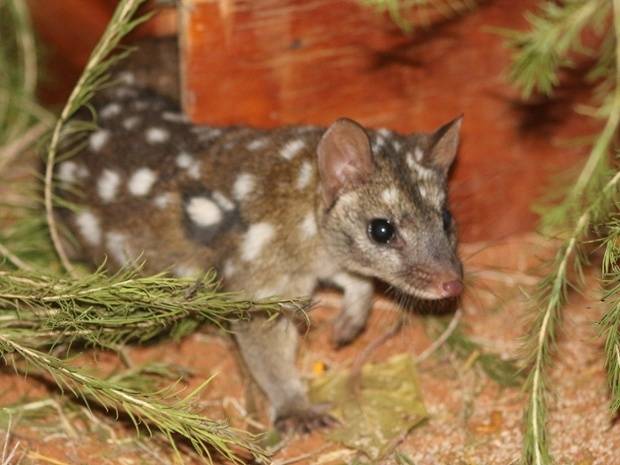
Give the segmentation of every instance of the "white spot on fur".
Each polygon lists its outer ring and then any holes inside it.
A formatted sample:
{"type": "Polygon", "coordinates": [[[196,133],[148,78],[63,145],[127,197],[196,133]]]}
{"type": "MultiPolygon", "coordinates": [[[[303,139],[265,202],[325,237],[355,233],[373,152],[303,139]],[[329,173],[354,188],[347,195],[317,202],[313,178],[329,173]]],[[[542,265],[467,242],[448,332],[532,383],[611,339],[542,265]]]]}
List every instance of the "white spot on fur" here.
{"type": "Polygon", "coordinates": [[[406,157],[406,162],[408,167],[412,170],[415,168],[416,164],[413,153],[409,152],[407,152],[406,157]]]}
{"type": "Polygon", "coordinates": [[[118,115],[121,113],[122,108],[120,104],[113,102],[105,106],[100,112],[100,116],[105,119],[108,119],[118,115]]]}
{"type": "Polygon", "coordinates": [[[109,169],[105,169],[102,173],[97,183],[97,191],[101,199],[105,202],[109,202],[113,200],[116,196],[120,182],[120,175],[116,172],[109,169]]]}
{"type": "Polygon", "coordinates": [[[135,196],[143,196],[147,195],[150,191],[157,178],[156,173],[152,169],[144,167],[136,170],[129,180],[128,185],[128,189],[131,194],[135,196]]]}
{"type": "Polygon", "coordinates": [[[296,185],[299,190],[303,189],[308,186],[312,178],[313,172],[313,168],[312,164],[308,161],[304,161],[301,166],[298,177],[296,185]]]}
{"type": "Polygon", "coordinates": [[[302,126],[297,128],[297,133],[299,134],[303,134],[311,132],[316,130],[319,129],[317,126],[308,125],[310,126],[302,126]]]}
{"type": "Polygon", "coordinates": [[[194,158],[186,152],[181,152],[176,158],[176,163],[178,167],[185,169],[189,168],[194,162],[194,158]]]}
{"type": "Polygon", "coordinates": [[[165,142],[170,138],[170,133],[166,130],[162,128],[156,127],[148,128],[145,133],[146,141],[151,144],[156,144],[165,142]]]}
{"type": "Polygon", "coordinates": [[[71,183],[75,182],[79,179],[84,179],[88,177],[90,173],[87,167],[82,164],[78,164],[73,161],[65,161],[60,164],[57,174],[57,178],[62,182],[67,183],[71,183]]]}
{"type": "Polygon", "coordinates": [[[201,270],[198,268],[193,266],[183,265],[178,265],[173,268],[173,273],[176,277],[183,278],[187,277],[191,278],[200,276],[201,270]]]}
{"type": "Polygon", "coordinates": [[[421,197],[426,198],[427,198],[427,192],[425,187],[420,185],[418,185],[418,189],[421,196],[421,197]]]}
{"type": "Polygon", "coordinates": [[[82,211],[76,215],[75,220],[77,226],[83,239],[89,244],[93,246],[96,246],[100,244],[102,234],[98,219],[94,214],[89,211],[82,211]]]}
{"type": "Polygon", "coordinates": [[[261,288],[255,292],[253,297],[258,300],[263,299],[267,299],[271,297],[277,296],[278,292],[274,289],[270,288],[261,288]]]}
{"type": "Polygon", "coordinates": [[[270,224],[266,222],[262,222],[250,226],[245,235],[243,243],[242,242],[241,256],[244,261],[252,261],[258,257],[267,243],[271,240],[275,233],[274,227],[270,224]]]}
{"type": "Polygon", "coordinates": [[[268,143],[268,140],[265,138],[260,138],[254,140],[246,145],[246,148],[251,151],[255,151],[265,147],[268,143]]]}
{"type": "Polygon", "coordinates": [[[166,193],[160,194],[156,196],[153,200],[154,205],[158,208],[160,209],[164,209],[171,204],[173,200],[173,196],[172,193],[168,192],[166,193]]]}
{"type": "Polygon", "coordinates": [[[191,128],[192,132],[198,136],[201,141],[209,141],[219,136],[222,132],[222,130],[217,128],[213,128],[206,126],[195,126],[191,128]]]}
{"type": "Polygon", "coordinates": [[[224,265],[223,274],[225,278],[229,278],[233,276],[234,275],[236,271],[236,267],[233,261],[234,260],[227,260],[224,265]]]}
{"type": "Polygon", "coordinates": [[[292,160],[305,146],[305,142],[300,139],[296,139],[286,143],[280,150],[280,155],[287,160],[292,160]]]}
{"type": "Polygon", "coordinates": [[[399,194],[397,189],[392,187],[391,188],[385,189],[382,193],[382,198],[386,203],[390,205],[394,205],[398,204],[399,200],[399,194]]]}
{"type": "Polygon", "coordinates": [[[128,71],[124,71],[118,74],[118,80],[119,82],[127,85],[131,85],[135,83],[135,76],[132,72],[128,71]]]}
{"type": "Polygon", "coordinates": [[[392,135],[392,131],[386,128],[379,128],[377,131],[380,135],[385,137],[389,137],[392,135]]]}
{"type": "Polygon", "coordinates": [[[407,164],[411,170],[415,172],[420,180],[429,180],[433,179],[436,175],[435,171],[431,169],[426,167],[419,163],[423,160],[424,154],[423,150],[419,147],[416,147],[413,154],[410,152],[407,153],[406,160],[407,164]]]}
{"type": "Polygon", "coordinates": [[[243,200],[246,196],[252,192],[255,186],[255,177],[248,173],[241,173],[237,178],[234,184],[233,189],[233,194],[235,199],[239,201],[243,200]]]}
{"type": "Polygon", "coordinates": [[[127,118],[123,120],[122,124],[125,130],[132,130],[136,128],[139,124],[141,120],[140,116],[135,115],[127,118]]]}
{"type": "Polygon", "coordinates": [[[61,182],[66,183],[72,183],[76,181],[77,173],[77,166],[75,162],[71,161],[65,161],[60,164],[57,173],[57,177],[61,182]]]}
{"type": "Polygon", "coordinates": [[[162,113],[162,119],[169,122],[178,123],[182,123],[187,121],[186,117],[182,113],[172,112],[167,111],[162,113]]]}
{"type": "Polygon", "coordinates": [[[186,210],[191,220],[196,224],[203,227],[208,227],[216,224],[220,222],[222,218],[222,212],[215,202],[205,197],[194,197],[187,203],[186,210]]]}
{"type": "Polygon", "coordinates": [[[399,152],[402,146],[402,145],[399,141],[395,140],[393,140],[392,143],[392,145],[395,151],[398,152],[399,152]]]}
{"type": "Polygon", "coordinates": [[[185,152],[181,152],[176,158],[175,162],[179,168],[187,170],[188,176],[194,179],[198,179],[200,176],[200,162],[191,155],[185,152]]]}
{"type": "Polygon", "coordinates": [[[310,213],[306,214],[303,220],[299,226],[301,231],[302,237],[306,238],[310,238],[317,234],[317,226],[314,214],[313,212],[308,212],[310,213]]]}
{"type": "Polygon", "coordinates": [[[436,175],[435,171],[431,169],[418,164],[413,165],[413,169],[417,174],[419,179],[422,180],[429,180],[433,179],[436,175]]]}
{"type": "Polygon", "coordinates": [[[137,94],[136,90],[128,87],[120,87],[115,90],[115,94],[116,98],[122,99],[133,98],[137,96],[137,94]]]}
{"type": "Polygon", "coordinates": [[[215,191],[211,194],[216,203],[223,209],[227,211],[232,211],[235,207],[234,203],[227,197],[222,193],[219,191],[215,191]]]}
{"type": "Polygon", "coordinates": [[[131,258],[131,255],[127,243],[127,239],[124,234],[117,232],[108,232],[106,235],[106,248],[112,257],[119,265],[124,266],[128,264],[131,258]]]}
{"type": "Polygon", "coordinates": [[[107,142],[109,138],[110,134],[107,130],[100,129],[94,132],[90,136],[89,141],[89,145],[91,150],[97,152],[101,150],[107,142]]]}
{"type": "Polygon", "coordinates": [[[373,152],[377,152],[378,151],[385,145],[386,141],[384,137],[379,134],[376,134],[372,143],[372,144],[371,148],[373,152]]]}
{"type": "Polygon", "coordinates": [[[199,179],[201,174],[200,171],[200,162],[196,161],[190,165],[187,170],[187,173],[190,178],[195,179],[199,179]]]}

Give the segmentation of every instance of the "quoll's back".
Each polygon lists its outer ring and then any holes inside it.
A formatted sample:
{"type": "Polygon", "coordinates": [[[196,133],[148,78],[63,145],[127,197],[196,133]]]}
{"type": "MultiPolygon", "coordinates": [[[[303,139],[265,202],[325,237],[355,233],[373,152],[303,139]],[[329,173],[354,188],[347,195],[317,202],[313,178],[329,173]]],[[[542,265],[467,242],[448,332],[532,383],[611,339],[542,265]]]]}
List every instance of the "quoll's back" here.
{"type": "Polygon", "coordinates": [[[279,224],[298,224],[296,229],[310,238],[317,232],[313,219],[316,166],[309,147],[316,146],[322,130],[312,127],[285,128],[268,132],[249,128],[195,126],[187,122],[175,103],[150,91],[129,85],[125,85],[105,92],[96,99],[94,106],[98,115],[98,129],[90,134],[86,148],[78,156],[57,165],[56,177],[61,183],[63,197],[83,207],[76,213],[62,211],[62,218],[74,232],[87,259],[97,264],[106,259],[110,268],[117,269],[139,260],[145,262],[147,272],[169,270],[178,276],[193,275],[211,267],[224,268],[227,264],[229,275],[232,263],[225,260],[239,245],[250,228],[261,234],[256,224],[271,218],[279,224]],[[299,203],[308,202],[308,209],[298,218],[279,218],[286,203],[293,199],[299,203]]]}

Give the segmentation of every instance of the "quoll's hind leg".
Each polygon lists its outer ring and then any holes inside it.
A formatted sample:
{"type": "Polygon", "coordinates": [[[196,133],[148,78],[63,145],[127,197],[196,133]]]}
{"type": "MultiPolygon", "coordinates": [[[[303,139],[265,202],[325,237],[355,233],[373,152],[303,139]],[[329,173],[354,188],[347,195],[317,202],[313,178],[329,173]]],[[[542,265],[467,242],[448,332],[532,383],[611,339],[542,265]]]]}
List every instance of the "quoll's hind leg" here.
{"type": "Polygon", "coordinates": [[[343,288],[344,293],[343,300],[343,308],[333,323],[332,344],[338,347],[346,345],[353,341],[362,331],[365,327],[372,307],[374,287],[372,281],[364,277],[354,275],[350,273],[343,272],[335,276],[333,280],[335,284],[343,288]]]}
{"type": "Polygon", "coordinates": [[[319,427],[326,426],[334,422],[322,406],[312,406],[309,401],[305,389],[295,365],[298,338],[296,326],[288,318],[282,317],[274,321],[268,321],[262,318],[257,318],[250,322],[236,324],[233,328],[242,356],[251,374],[270,401],[274,422],[277,428],[283,430],[295,430],[307,432],[319,427]]]}

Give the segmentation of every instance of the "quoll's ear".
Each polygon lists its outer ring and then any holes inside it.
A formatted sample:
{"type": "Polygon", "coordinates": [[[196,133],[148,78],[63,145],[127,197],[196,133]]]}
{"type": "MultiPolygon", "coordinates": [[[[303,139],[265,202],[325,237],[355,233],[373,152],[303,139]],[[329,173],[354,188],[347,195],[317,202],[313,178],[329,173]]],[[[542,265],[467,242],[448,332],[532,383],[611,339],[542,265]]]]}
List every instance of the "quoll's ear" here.
{"type": "Polygon", "coordinates": [[[460,136],[460,130],[462,123],[463,117],[462,115],[457,118],[442,126],[429,136],[425,158],[429,164],[442,170],[447,173],[456,156],[459,144],[460,136]]]}
{"type": "Polygon", "coordinates": [[[366,179],[373,172],[373,161],[369,139],[364,129],[357,123],[349,119],[343,118],[333,123],[322,136],[317,148],[318,164],[321,181],[322,194],[326,205],[331,206],[341,192],[346,189],[352,187],[366,179]]]}

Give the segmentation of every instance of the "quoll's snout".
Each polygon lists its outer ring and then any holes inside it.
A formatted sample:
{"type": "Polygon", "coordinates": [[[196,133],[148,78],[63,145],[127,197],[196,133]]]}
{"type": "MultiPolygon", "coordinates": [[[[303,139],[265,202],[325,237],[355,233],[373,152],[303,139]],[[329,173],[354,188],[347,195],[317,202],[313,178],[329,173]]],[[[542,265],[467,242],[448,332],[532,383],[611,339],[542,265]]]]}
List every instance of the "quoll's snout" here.
{"type": "Polygon", "coordinates": [[[456,297],[460,296],[463,290],[463,282],[459,279],[457,280],[453,280],[442,283],[442,289],[444,292],[444,298],[449,298],[456,297]]]}
{"type": "Polygon", "coordinates": [[[426,288],[427,298],[436,299],[440,299],[455,298],[460,296],[464,289],[462,274],[460,267],[448,267],[442,269],[428,270],[428,272],[431,277],[426,288]]]}
{"type": "Polygon", "coordinates": [[[439,299],[448,298],[454,298],[460,296],[464,289],[461,267],[452,265],[436,273],[433,285],[435,291],[439,299]]]}
{"type": "Polygon", "coordinates": [[[423,267],[418,265],[410,269],[404,289],[409,292],[422,298],[431,300],[440,299],[455,298],[461,295],[464,289],[461,269],[460,265],[445,265],[445,268],[440,265],[423,267]]]}

